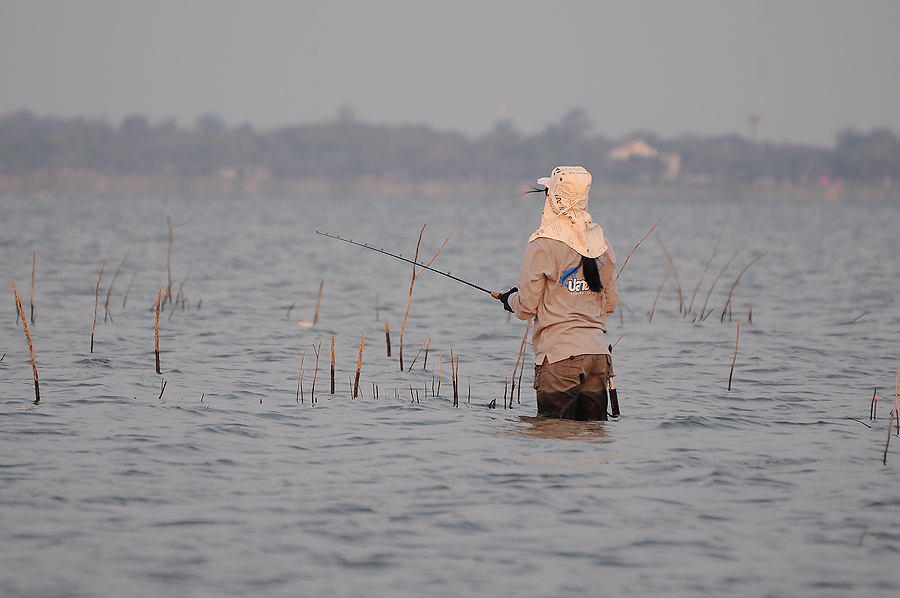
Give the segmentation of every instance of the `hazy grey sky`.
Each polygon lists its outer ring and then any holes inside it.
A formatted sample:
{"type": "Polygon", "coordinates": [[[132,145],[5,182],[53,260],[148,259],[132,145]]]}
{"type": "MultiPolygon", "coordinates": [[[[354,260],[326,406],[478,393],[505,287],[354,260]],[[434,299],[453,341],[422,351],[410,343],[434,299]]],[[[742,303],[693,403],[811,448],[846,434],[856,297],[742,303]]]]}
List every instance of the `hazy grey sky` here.
{"type": "Polygon", "coordinates": [[[248,122],[258,129],[334,119],[341,107],[350,107],[358,120],[374,124],[423,124],[476,136],[488,132],[502,114],[522,133],[539,132],[577,106],[585,109],[595,124],[593,132],[616,137],[644,128],[668,137],[683,134],[749,134],[749,115],[761,113],[760,138],[831,146],[839,129],[889,127],[900,134],[900,0],[695,0],[483,1],[331,0],[316,2],[277,0],[0,0],[0,116],[26,108],[41,116],[105,118],[115,125],[126,115],[140,113],[156,122],[169,117],[190,126],[199,114],[214,112],[233,125],[248,122]]]}

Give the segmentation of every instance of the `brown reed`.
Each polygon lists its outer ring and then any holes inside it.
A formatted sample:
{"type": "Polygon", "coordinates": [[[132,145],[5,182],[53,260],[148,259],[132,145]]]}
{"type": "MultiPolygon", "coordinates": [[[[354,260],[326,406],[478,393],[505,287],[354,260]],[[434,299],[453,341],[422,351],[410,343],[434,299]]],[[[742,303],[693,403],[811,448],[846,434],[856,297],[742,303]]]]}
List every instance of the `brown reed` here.
{"type": "Polygon", "coordinates": [[[162,379],[161,384],[161,390],[159,395],[158,400],[161,400],[164,392],[167,385],[167,381],[162,379]]]}
{"type": "Polygon", "coordinates": [[[130,252],[131,246],[129,246],[128,250],[114,273],[112,280],[108,289],[107,295],[105,303],[105,310],[104,323],[106,320],[107,314],[111,319],[111,314],[109,310],[109,302],[115,281],[119,272],[121,268],[128,256],[130,252]]]}
{"type": "MultiPolygon", "coordinates": [[[[511,397],[515,393],[516,387],[516,376],[520,366],[520,361],[521,363],[522,371],[524,371],[524,356],[527,339],[528,334],[532,320],[530,318],[527,323],[526,330],[519,348],[517,359],[512,376],[512,388],[510,392],[511,397]]],[[[519,379],[521,382],[521,374],[519,379]]]]}
{"type": "Polygon", "coordinates": [[[738,349],[739,334],[740,326],[740,318],[737,322],[737,327],[735,348],[733,360],[729,376],[728,383],[728,391],[730,391],[732,382],[733,371],[735,366],[738,349]]]}
{"type": "Polygon", "coordinates": [[[458,406],[458,397],[456,375],[456,371],[454,365],[454,355],[453,351],[452,344],[450,344],[450,353],[451,377],[451,381],[453,393],[453,406],[458,406]]]}
{"type": "Polygon", "coordinates": [[[711,256],[699,280],[687,309],[686,315],[692,311],[692,306],[697,293],[708,270],[716,254],[722,238],[727,222],[727,215],[711,256]]]}
{"type": "Polygon", "coordinates": [[[724,321],[725,314],[728,310],[731,304],[731,300],[733,292],[739,281],[741,277],[747,270],[751,266],[764,256],[769,252],[767,251],[760,254],[755,258],[743,269],[734,282],[729,292],[727,300],[720,319],[720,323],[724,321]]]}
{"type": "Polygon", "coordinates": [[[332,334],[331,343],[331,366],[330,371],[331,393],[329,394],[335,395],[335,338],[332,334]]]}
{"type": "Polygon", "coordinates": [[[159,348],[159,321],[161,302],[161,288],[159,288],[156,306],[155,335],[155,347],[156,369],[156,374],[161,375],[159,348]]]}
{"type": "Polygon", "coordinates": [[[897,422],[897,433],[900,437],[900,411],[898,411],[898,381],[900,381],[900,360],[898,360],[898,366],[897,373],[895,377],[895,408],[894,412],[898,414],[898,417],[895,418],[897,422]]]}
{"type": "Polygon", "coordinates": [[[439,367],[437,381],[437,394],[436,396],[440,397],[440,390],[442,378],[442,371],[443,365],[442,352],[439,351],[439,367]]]}
{"type": "Polygon", "coordinates": [[[290,307],[288,309],[286,313],[286,318],[289,318],[289,315],[296,303],[296,301],[294,301],[290,307]]]}
{"type": "Polygon", "coordinates": [[[662,290],[665,284],[668,279],[668,277],[671,272],[671,266],[668,270],[666,275],[658,290],[651,309],[649,313],[649,320],[647,320],[652,322],[652,318],[655,311],[655,307],[662,290]]]}
{"type": "Polygon", "coordinates": [[[105,263],[101,268],[100,275],[98,279],[96,290],[95,307],[94,318],[92,326],[91,337],[91,342],[90,353],[93,353],[95,324],[96,325],[97,310],[99,303],[99,290],[100,282],[102,278],[103,269],[105,268],[105,263]]]}
{"type": "Polygon", "coordinates": [[[317,377],[318,368],[320,352],[322,342],[321,338],[318,347],[314,347],[316,358],[314,373],[311,390],[311,404],[315,404],[317,402],[315,396],[315,385],[317,377]]]}
{"type": "Polygon", "coordinates": [[[192,218],[189,218],[185,221],[176,225],[172,224],[171,218],[167,216],[167,222],[169,238],[168,240],[167,259],[167,276],[168,284],[166,297],[164,298],[164,302],[171,298],[171,289],[173,282],[171,274],[170,260],[173,237],[173,230],[190,222],[192,218]]]}
{"type": "Polygon", "coordinates": [[[33,250],[33,264],[31,282],[30,309],[30,318],[32,325],[35,322],[34,317],[34,299],[35,281],[36,259],[36,250],[33,250]]]}
{"type": "Polygon", "coordinates": [[[363,331],[359,349],[358,360],[355,378],[353,386],[353,396],[354,400],[358,396],[359,382],[363,352],[365,335],[365,331],[363,331]]]}
{"type": "Polygon", "coordinates": [[[425,266],[417,272],[416,269],[418,258],[419,249],[426,224],[423,225],[418,238],[414,259],[413,270],[411,280],[408,301],[403,322],[401,326],[401,330],[399,342],[399,361],[400,371],[404,370],[403,359],[403,342],[405,330],[405,326],[407,321],[410,308],[415,279],[431,265],[438,256],[448,241],[449,241],[450,235],[445,240],[437,252],[425,266]]]}
{"type": "Polygon", "coordinates": [[[896,418],[896,411],[892,410],[890,414],[891,418],[889,422],[887,439],[883,458],[883,463],[886,467],[886,460],[888,452],[890,439],[893,425],[896,418]]]}
{"type": "Polygon", "coordinates": [[[730,258],[715,279],[708,292],[702,309],[699,317],[700,321],[705,320],[713,311],[711,308],[709,313],[705,312],[711,294],[717,283],[733,260],[738,255],[739,251],[736,251],[734,255],[730,258]]]}
{"type": "MultiPolygon", "coordinates": [[[[430,335],[427,335],[425,340],[424,340],[422,345],[414,358],[407,371],[411,371],[411,370],[422,351],[425,347],[426,341],[427,343],[430,339],[430,335]]],[[[388,353],[388,356],[390,356],[390,353],[388,353]]]]}
{"type": "Polygon", "coordinates": [[[323,279],[320,284],[316,307],[314,315],[313,326],[315,326],[317,322],[320,303],[322,295],[323,286],[325,281],[323,279]]]}
{"type": "Polygon", "coordinates": [[[682,293],[680,279],[678,275],[677,269],[667,249],[658,234],[655,235],[668,259],[675,276],[676,284],[676,288],[679,298],[680,305],[679,306],[679,313],[683,313],[685,309],[682,293]]]}
{"type": "Polygon", "coordinates": [[[128,286],[124,297],[123,300],[122,308],[124,309],[125,306],[127,301],[128,296],[134,280],[137,274],[137,270],[133,275],[130,282],[128,286]]]}
{"type": "Polygon", "coordinates": [[[430,335],[426,337],[427,344],[425,348],[425,353],[423,363],[423,370],[425,370],[427,366],[427,361],[428,353],[430,346],[430,335]]]}
{"type": "MultiPolygon", "coordinates": [[[[34,355],[32,342],[30,334],[22,305],[21,300],[17,291],[15,283],[13,283],[14,293],[19,314],[22,321],[25,334],[29,350],[30,357],[33,369],[34,382],[35,386],[35,404],[38,404],[40,400],[40,395],[38,373],[36,365],[36,361],[34,355]]],[[[6,353],[2,355],[5,357],[6,353]]]]}
{"type": "Polygon", "coordinates": [[[308,348],[309,347],[305,347],[301,360],[300,368],[298,376],[297,401],[299,403],[303,402],[302,384],[303,370],[303,365],[308,348]]]}
{"type": "Polygon", "coordinates": [[[180,302],[182,306],[182,311],[184,308],[184,304],[183,287],[190,273],[189,269],[185,277],[181,282],[179,286],[179,290],[173,303],[173,307],[167,320],[171,320],[172,316],[175,312],[180,302]]]}
{"type": "Polygon", "coordinates": [[[391,358],[391,347],[389,327],[387,321],[385,324],[386,352],[386,356],[391,358]]]}
{"type": "MultiPolygon", "coordinates": [[[[521,384],[525,366],[525,348],[523,345],[522,360],[522,365],[519,371],[518,389],[517,396],[517,404],[520,404],[521,390],[522,386],[521,384]]],[[[529,320],[526,327],[526,331],[524,336],[527,340],[527,338],[532,320],[529,320]]]]}
{"type": "Polygon", "coordinates": [[[616,280],[623,270],[628,261],[628,260],[640,244],[652,233],[655,228],[661,221],[661,219],[656,222],[650,230],[635,246],[626,258],[619,270],[616,276],[616,280]]]}

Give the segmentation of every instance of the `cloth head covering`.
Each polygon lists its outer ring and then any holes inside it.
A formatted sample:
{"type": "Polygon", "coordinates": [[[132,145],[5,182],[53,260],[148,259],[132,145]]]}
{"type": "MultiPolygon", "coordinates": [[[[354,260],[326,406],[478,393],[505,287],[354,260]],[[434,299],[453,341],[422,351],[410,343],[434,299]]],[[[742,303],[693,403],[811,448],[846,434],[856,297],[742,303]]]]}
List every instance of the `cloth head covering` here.
{"type": "Polygon", "coordinates": [[[537,184],[547,187],[548,192],[540,227],[529,237],[529,242],[541,237],[545,237],[561,241],[583,256],[597,258],[604,254],[608,247],[601,227],[592,221],[591,215],[587,212],[588,196],[592,181],[591,174],[581,166],[559,166],[553,170],[551,176],[538,179],[537,184]]]}

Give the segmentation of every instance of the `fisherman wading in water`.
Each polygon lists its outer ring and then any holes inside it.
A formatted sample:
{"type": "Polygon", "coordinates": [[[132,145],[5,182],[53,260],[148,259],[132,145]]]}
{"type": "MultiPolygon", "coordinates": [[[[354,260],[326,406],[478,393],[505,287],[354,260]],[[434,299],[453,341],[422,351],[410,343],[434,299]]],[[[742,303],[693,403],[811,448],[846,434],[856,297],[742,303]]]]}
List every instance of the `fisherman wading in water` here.
{"type": "Polygon", "coordinates": [[[535,380],[538,416],[579,420],[607,420],[607,386],[610,369],[609,353],[604,338],[607,316],[614,313],[618,300],[614,274],[615,257],[598,224],[594,223],[587,209],[592,176],[581,166],[561,166],[554,169],[552,175],[538,180],[538,184],[545,188],[546,200],[540,227],[531,236],[520,268],[517,287],[491,294],[522,321],[534,318],[533,345],[535,356],[535,380]]]}

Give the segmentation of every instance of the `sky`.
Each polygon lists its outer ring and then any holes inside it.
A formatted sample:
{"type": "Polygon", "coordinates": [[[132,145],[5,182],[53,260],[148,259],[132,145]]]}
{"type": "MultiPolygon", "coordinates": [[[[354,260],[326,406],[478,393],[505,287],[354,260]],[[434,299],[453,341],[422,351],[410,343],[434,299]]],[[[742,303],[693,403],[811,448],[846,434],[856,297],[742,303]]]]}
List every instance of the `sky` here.
{"type": "Polygon", "coordinates": [[[836,133],[849,127],[864,133],[884,126],[900,134],[900,0],[520,0],[516,1],[346,0],[0,0],[0,117],[25,109],[39,116],[102,118],[116,125],[127,115],[142,114],[155,123],[174,118],[180,126],[193,126],[199,115],[215,113],[231,126],[249,124],[258,130],[335,120],[341,112],[372,125],[423,125],[473,136],[485,135],[502,119],[523,134],[539,133],[577,107],[585,110],[594,127],[587,134],[618,138],[647,130],[668,138],[684,135],[751,135],[751,115],[757,114],[759,140],[833,147],[836,133]]]}

